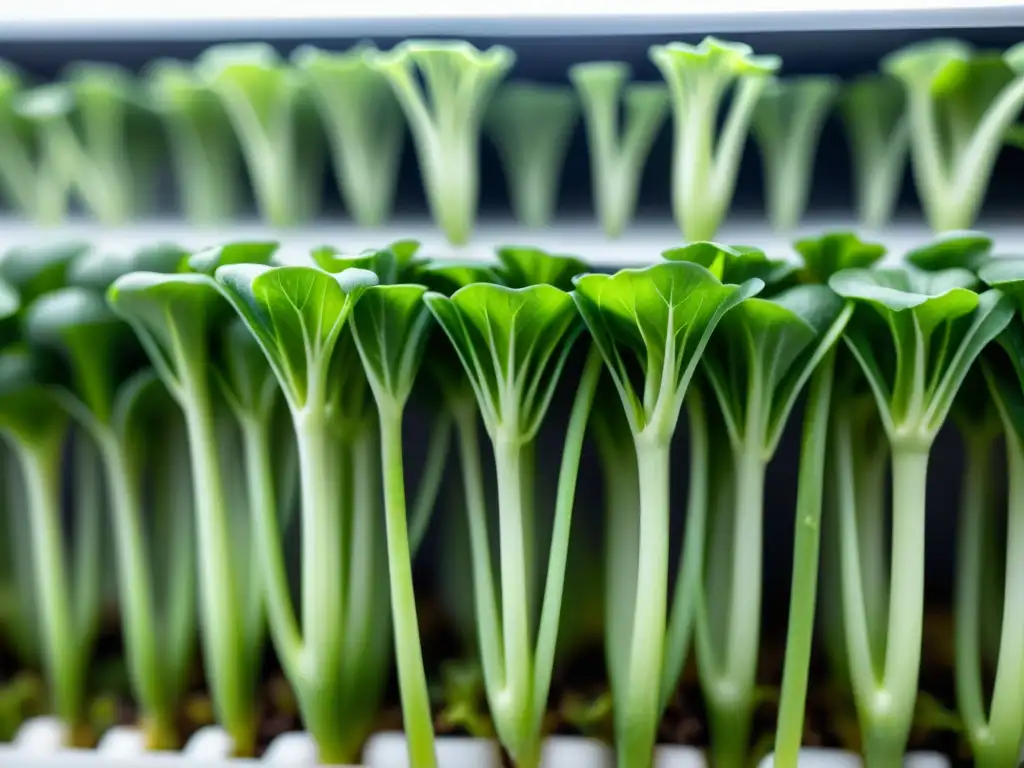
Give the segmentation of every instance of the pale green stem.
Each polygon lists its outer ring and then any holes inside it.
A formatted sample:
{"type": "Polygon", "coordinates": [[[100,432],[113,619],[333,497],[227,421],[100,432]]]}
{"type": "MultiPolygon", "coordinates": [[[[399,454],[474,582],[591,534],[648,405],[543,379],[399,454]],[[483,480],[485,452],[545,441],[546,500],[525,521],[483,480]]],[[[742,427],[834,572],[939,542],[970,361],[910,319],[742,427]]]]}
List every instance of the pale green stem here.
{"type": "Polygon", "coordinates": [[[236,753],[240,756],[251,754],[255,747],[256,733],[256,714],[253,698],[255,682],[254,658],[244,636],[244,623],[241,619],[243,606],[234,571],[228,512],[225,502],[213,408],[205,385],[198,382],[206,376],[206,371],[189,371],[184,377],[185,385],[181,402],[186,421],[191,459],[197,540],[201,614],[201,633],[210,688],[218,718],[233,739],[236,753]]]}
{"type": "Polygon", "coordinates": [[[885,487],[887,451],[879,449],[874,453],[855,449],[855,495],[857,507],[857,529],[865,607],[873,664],[877,673],[881,674],[881,665],[885,657],[886,639],[886,612],[888,604],[890,568],[886,548],[887,539],[886,522],[885,487]]]}
{"type": "Polygon", "coordinates": [[[636,440],[640,495],[639,550],[644,555],[639,557],[635,607],[632,626],[624,720],[617,761],[620,768],[645,768],[651,765],[659,718],[660,689],[666,627],[669,553],[670,449],[655,437],[641,433],[636,440]]]}
{"type": "Polygon", "coordinates": [[[665,659],[661,682],[660,708],[663,713],[680,681],[687,658],[695,613],[696,597],[704,570],[704,554],[706,542],[706,524],[708,501],[709,458],[708,427],[702,395],[698,387],[691,387],[686,398],[690,439],[689,493],[687,503],[685,538],[675,585],[665,645],[665,659]]]}
{"type": "Polygon", "coordinates": [[[299,678],[302,650],[302,640],[291,597],[273,484],[274,476],[269,449],[266,425],[256,418],[240,419],[248,490],[249,505],[256,548],[256,558],[262,578],[269,626],[277,653],[289,677],[294,680],[299,678]]]}
{"type": "MultiPolygon", "coordinates": [[[[993,688],[990,714],[986,723],[982,710],[980,722],[975,719],[978,713],[971,711],[972,719],[965,718],[976,764],[982,768],[1011,768],[1019,763],[1024,730],[1024,690],[1021,685],[1024,675],[1024,596],[1019,587],[1024,579],[1024,450],[1014,433],[1008,432],[1006,443],[1007,449],[1009,488],[1009,507],[1006,543],[1006,566],[1003,617],[996,674],[993,688]]],[[[980,675],[979,652],[976,633],[972,668],[980,675]]],[[[958,657],[957,666],[967,660],[958,657]]],[[[978,507],[974,513],[984,513],[978,507]]]]}
{"type": "Polygon", "coordinates": [[[470,240],[477,212],[479,179],[477,155],[478,151],[478,130],[465,128],[444,135],[436,126],[428,126],[418,131],[414,130],[428,202],[432,215],[452,245],[463,245],[470,240]]]}
{"type": "Polygon", "coordinates": [[[498,612],[486,515],[487,511],[480,459],[481,452],[478,436],[477,413],[475,402],[471,396],[454,399],[451,405],[459,438],[459,448],[469,535],[473,578],[473,593],[483,675],[490,705],[493,709],[505,685],[505,671],[502,647],[502,633],[498,612]]]}
{"type": "MultiPolygon", "coordinates": [[[[636,455],[631,444],[627,446],[613,446],[602,459],[602,472],[605,483],[606,506],[605,627],[606,659],[612,696],[616,702],[627,694],[627,677],[632,634],[631,620],[635,610],[637,572],[639,557],[639,484],[636,455]]],[[[615,708],[616,730],[625,710],[625,706],[615,708]]]]}
{"type": "Polygon", "coordinates": [[[893,509],[892,560],[901,566],[892,570],[884,678],[880,687],[874,687],[872,698],[859,704],[869,717],[864,724],[866,765],[870,768],[894,765],[903,758],[915,708],[920,664],[924,611],[925,523],[928,451],[915,445],[903,446],[897,444],[892,446],[893,509]]]}
{"type": "Polygon", "coordinates": [[[965,466],[962,478],[955,589],[955,654],[956,691],[959,711],[969,735],[987,729],[982,677],[982,658],[979,640],[982,591],[983,534],[993,510],[988,502],[988,483],[991,454],[991,443],[988,439],[965,434],[965,466]]]}
{"type": "Polygon", "coordinates": [[[815,618],[821,523],[825,481],[825,458],[828,451],[828,431],[835,357],[834,351],[823,359],[811,380],[801,448],[797,500],[795,513],[794,558],[786,648],[773,760],[775,768],[797,768],[803,734],[815,618]]]}
{"type": "Polygon", "coordinates": [[[164,577],[164,631],[166,635],[168,678],[173,684],[177,698],[188,683],[188,672],[194,658],[197,626],[197,573],[195,528],[193,510],[193,496],[188,443],[183,421],[177,419],[166,432],[161,432],[163,444],[156,447],[157,456],[152,467],[154,479],[154,516],[160,528],[155,541],[167,541],[167,558],[161,561],[161,573],[164,577]]]}
{"type": "Polygon", "coordinates": [[[451,444],[453,419],[450,412],[446,409],[435,419],[428,442],[425,462],[410,516],[410,545],[413,556],[415,556],[425,536],[437,504],[437,500],[446,467],[451,444]]]}
{"type": "Polygon", "coordinates": [[[532,660],[529,613],[529,588],[527,550],[525,539],[522,475],[522,444],[517,435],[499,429],[493,438],[498,493],[500,552],[499,567],[501,590],[502,633],[505,668],[505,682],[493,714],[500,739],[510,750],[517,747],[529,725],[529,709],[532,698],[532,660]]]}
{"type": "Polygon", "coordinates": [[[339,492],[346,495],[350,490],[343,477],[347,466],[345,462],[334,463],[339,458],[324,408],[313,405],[321,399],[310,394],[305,409],[294,414],[294,420],[299,460],[302,512],[302,553],[301,624],[304,641],[301,665],[307,675],[318,677],[338,669],[343,657],[343,625],[338,616],[346,616],[345,571],[343,560],[344,529],[348,510],[346,505],[339,506],[339,492]]]}
{"type": "Polygon", "coordinates": [[[237,156],[233,148],[225,141],[212,142],[200,133],[186,115],[169,115],[167,119],[171,147],[175,156],[177,184],[184,214],[187,220],[195,225],[215,224],[228,220],[235,212],[238,206],[238,190],[241,185],[241,180],[235,160],[237,156]]]}
{"type": "MultiPolygon", "coordinates": [[[[99,444],[104,460],[106,479],[112,514],[125,650],[134,694],[139,701],[145,718],[161,723],[171,723],[175,688],[162,674],[168,668],[163,662],[157,632],[150,564],[142,524],[141,480],[118,437],[112,433],[103,436],[99,444]]],[[[166,744],[166,748],[175,748],[177,744],[166,744]]]]}
{"type": "Polygon", "coordinates": [[[437,768],[431,708],[421,648],[406,517],[404,465],[402,450],[402,408],[394,404],[378,403],[381,439],[381,458],[383,467],[386,531],[396,658],[410,768],[437,768]]]}
{"type": "Polygon", "coordinates": [[[21,462],[26,488],[36,586],[39,604],[43,656],[48,673],[56,713],[71,729],[80,726],[85,715],[85,689],[86,663],[89,656],[86,643],[82,643],[75,633],[60,519],[61,440],[51,438],[37,446],[18,445],[15,449],[21,462]]]}
{"type": "Polygon", "coordinates": [[[544,594],[538,632],[534,671],[532,708],[534,744],[525,751],[539,762],[541,730],[550,692],[551,679],[555,658],[569,549],[572,518],[580,460],[587,426],[598,382],[603,369],[603,360],[597,348],[593,346],[579,384],[568,424],[559,476],[555,512],[544,594]]]}
{"type": "Polygon", "coordinates": [[[87,647],[93,642],[98,631],[103,593],[103,541],[107,532],[103,514],[102,464],[95,444],[87,434],[79,431],[73,444],[73,479],[75,524],[72,529],[73,541],[73,555],[71,591],[75,638],[87,647]]]}
{"type": "Polygon", "coordinates": [[[720,563],[712,564],[718,567],[731,567],[729,611],[725,645],[725,663],[712,680],[704,680],[711,732],[711,749],[715,765],[724,768],[743,765],[747,762],[753,711],[756,668],[760,638],[761,582],[764,477],[766,466],[759,439],[752,444],[741,446],[735,457],[737,488],[735,500],[731,557],[720,563]]]}

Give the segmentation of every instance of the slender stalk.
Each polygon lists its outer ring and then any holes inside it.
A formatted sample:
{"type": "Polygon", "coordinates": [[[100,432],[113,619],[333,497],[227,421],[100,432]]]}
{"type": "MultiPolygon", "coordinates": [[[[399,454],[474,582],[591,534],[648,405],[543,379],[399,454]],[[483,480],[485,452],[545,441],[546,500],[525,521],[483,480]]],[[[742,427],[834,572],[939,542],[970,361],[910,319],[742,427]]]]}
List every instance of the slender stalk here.
{"type": "MultiPolygon", "coordinates": [[[[473,579],[474,602],[483,675],[488,696],[493,699],[493,692],[503,690],[505,685],[505,667],[501,643],[501,634],[486,517],[486,504],[480,458],[481,453],[478,434],[476,401],[471,396],[456,399],[451,405],[459,438],[459,449],[469,532],[473,579]]],[[[490,705],[494,710],[496,701],[490,700],[490,705]]]]}
{"type": "Polygon", "coordinates": [[[659,717],[660,681],[666,629],[669,548],[668,543],[670,492],[669,448],[654,437],[641,434],[636,441],[640,496],[639,550],[644,555],[639,558],[635,608],[633,616],[623,730],[618,753],[618,765],[622,768],[643,768],[651,765],[659,717]]]}
{"type": "Polygon", "coordinates": [[[991,454],[991,440],[965,434],[965,465],[961,490],[955,590],[955,662],[956,690],[958,709],[968,733],[972,737],[987,730],[987,720],[982,678],[982,657],[980,644],[982,585],[983,533],[988,521],[991,506],[987,502],[987,491],[991,454]]]}
{"type": "Polygon", "coordinates": [[[834,369],[835,353],[831,352],[821,362],[811,381],[801,448],[794,542],[794,558],[786,648],[773,762],[777,768],[797,768],[803,732],[815,616],[821,521],[825,480],[825,459],[828,447],[828,429],[834,369]]]}
{"type": "Polygon", "coordinates": [[[188,371],[181,400],[189,440],[199,561],[201,622],[205,660],[217,715],[232,738],[237,756],[251,755],[256,747],[256,714],[252,703],[255,677],[252,673],[251,652],[243,638],[242,605],[232,567],[232,545],[224,496],[213,410],[208,390],[197,382],[206,372],[188,371]]]}
{"type": "Polygon", "coordinates": [[[268,443],[267,428],[258,418],[240,419],[247,479],[249,504],[260,567],[262,574],[268,621],[277,653],[290,679],[297,679],[303,648],[290,591],[277,512],[273,482],[274,477],[268,443]]]}
{"type": "MultiPolygon", "coordinates": [[[[615,435],[607,434],[599,440],[602,457],[602,475],[605,482],[606,516],[605,632],[606,662],[613,699],[617,701],[627,692],[629,655],[632,642],[631,620],[635,610],[637,573],[639,556],[639,480],[635,450],[632,444],[615,443],[615,435]]],[[[616,708],[614,712],[616,721],[617,741],[621,738],[619,724],[625,708],[616,708]]]]}
{"type": "MultiPolygon", "coordinates": [[[[91,646],[98,632],[103,594],[103,541],[107,534],[103,513],[104,502],[101,478],[102,466],[96,445],[89,435],[83,431],[76,434],[73,443],[73,482],[75,523],[73,528],[72,563],[70,594],[73,605],[72,614],[74,636],[79,644],[86,647],[91,646]]],[[[82,656],[89,656],[84,650],[82,656]]]]}
{"type": "Polygon", "coordinates": [[[99,442],[103,461],[113,520],[120,599],[126,656],[134,694],[140,702],[147,731],[147,746],[152,749],[174,749],[178,746],[173,724],[172,697],[161,671],[166,668],[161,662],[161,653],[157,633],[150,565],[142,523],[141,483],[122,443],[111,433],[99,442]]]}
{"type": "Polygon", "coordinates": [[[873,664],[877,673],[881,674],[881,664],[885,657],[886,639],[886,613],[889,594],[889,559],[886,552],[887,535],[886,526],[885,485],[887,451],[875,448],[873,452],[869,449],[857,450],[854,458],[855,476],[855,495],[857,507],[857,537],[859,548],[865,607],[873,664]]]}
{"type": "Polygon", "coordinates": [[[539,762],[541,726],[548,701],[560,621],[575,496],[580,460],[587,426],[598,382],[603,369],[603,360],[597,348],[592,346],[576,395],[568,424],[559,476],[555,513],[544,594],[539,625],[534,669],[532,710],[536,740],[530,751],[539,762]]]}
{"type": "Polygon", "coordinates": [[[902,760],[915,709],[921,651],[924,604],[925,510],[928,450],[913,444],[906,446],[895,444],[892,451],[893,507],[892,559],[901,567],[892,569],[885,671],[881,688],[867,704],[869,724],[865,738],[865,758],[868,768],[891,766],[902,760]]]}
{"type": "MultiPolygon", "coordinates": [[[[333,722],[338,705],[335,681],[342,677],[342,667],[346,660],[344,651],[345,629],[343,618],[347,615],[348,601],[345,560],[347,555],[346,530],[351,514],[349,500],[351,467],[347,451],[340,451],[320,396],[315,389],[309,396],[305,409],[293,413],[299,458],[302,520],[302,587],[301,620],[302,633],[300,679],[306,681],[297,690],[310,731],[314,734],[325,759],[335,760],[337,722],[333,722]]],[[[275,511],[268,510],[274,526],[278,525],[275,511]]],[[[272,618],[276,624],[275,608],[271,602],[272,618]]]]}
{"type": "MultiPolygon", "coordinates": [[[[1021,681],[1024,677],[1024,597],[1019,588],[1024,576],[1024,448],[1014,433],[1008,432],[1006,441],[1009,485],[1009,509],[1006,542],[1006,565],[1003,617],[998,659],[989,718],[986,723],[982,709],[981,720],[977,720],[978,713],[970,710],[971,720],[965,718],[976,764],[982,768],[1009,768],[1019,764],[1021,745],[1024,740],[1024,696],[1021,691],[1021,681]]],[[[961,661],[971,661],[980,678],[980,650],[975,643],[973,658],[957,660],[958,668],[961,661]]]]}
{"type": "Polygon", "coordinates": [[[74,732],[82,727],[85,714],[84,687],[87,657],[72,628],[72,615],[60,521],[61,439],[49,438],[37,446],[18,445],[16,449],[24,473],[38,600],[40,605],[41,633],[45,665],[48,670],[57,714],[74,732]]]}
{"type": "Polygon", "coordinates": [[[384,471],[385,516],[396,656],[404,722],[408,743],[410,768],[437,768],[431,710],[420,641],[406,515],[404,465],[402,453],[402,409],[394,405],[378,403],[381,439],[381,458],[384,471]]]}
{"type": "Polygon", "coordinates": [[[494,715],[501,739],[507,745],[518,745],[529,726],[522,718],[530,705],[532,682],[532,667],[528,591],[529,587],[522,490],[522,445],[516,436],[498,432],[493,438],[498,492],[500,551],[499,569],[501,588],[502,634],[505,665],[505,685],[494,715]]]}
{"type": "Polygon", "coordinates": [[[351,452],[352,486],[351,527],[348,556],[349,570],[349,589],[348,612],[345,618],[345,647],[341,678],[346,684],[337,692],[339,714],[327,723],[328,736],[334,744],[328,753],[321,745],[320,760],[342,764],[359,763],[359,748],[372,726],[390,653],[375,652],[373,648],[380,626],[390,629],[390,615],[385,612],[382,617],[377,609],[382,599],[388,599],[387,584],[380,565],[386,554],[381,548],[380,469],[380,451],[376,424],[368,424],[353,441],[351,452]]]}
{"type": "Polygon", "coordinates": [[[764,477],[766,466],[759,441],[740,448],[735,457],[737,488],[735,503],[731,561],[730,595],[727,634],[725,641],[726,663],[713,680],[705,683],[711,733],[712,760],[716,766],[743,766],[747,761],[754,703],[753,699],[760,632],[761,575],[764,477]]]}
{"type": "Polygon", "coordinates": [[[449,410],[445,409],[435,420],[427,446],[426,461],[414,501],[410,521],[410,544],[413,555],[417,553],[431,521],[447,463],[451,441],[453,419],[449,410]]]}
{"type": "Polygon", "coordinates": [[[708,496],[709,451],[707,418],[704,409],[703,397],[698,387],[690,387],[686,399],[690,440],[690,466],[685,535],[682,557],[678,570],[669,620],[661,685],[661,711],[665,709],[678,684],[687,658],[695,614],[696,596],[704,569],[704,558],[708,496]]]}

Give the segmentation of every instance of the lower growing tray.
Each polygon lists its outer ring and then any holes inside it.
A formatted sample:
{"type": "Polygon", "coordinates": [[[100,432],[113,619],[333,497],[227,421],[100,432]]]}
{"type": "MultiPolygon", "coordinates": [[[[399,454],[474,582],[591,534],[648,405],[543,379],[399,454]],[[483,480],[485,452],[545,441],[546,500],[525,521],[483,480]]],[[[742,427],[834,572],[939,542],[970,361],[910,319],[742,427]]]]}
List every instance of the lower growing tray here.
{"type": "MultiPolygon", "coordinates": [[[[300,732],[287,733],[275,738],[261,759],[231,759],[231,739],[217,726],[204,727],[192,737],[182,751],[175,753],[144,752],[140,731],[118,726],[107,733],[95,750],[75,750],[62,748],[65,732],[60,722],[51,718],[35,718],[25,723],[12,743],[0,747],[0,765],[21,768],[240,768],[244,766],[275,766],[291,768],[318,768],[316,745],[308,735],[300,732]]],[[[601,741],[580,737],[557,736],[547,739],[541,768],[615,768],[614,750],[601,741]]],[[[500,750],[495,742],[464,737],[439,737],[437,741],[439,764],[445,768],[502,768],[500,750]]],[[[398,731],[374,734],[363,751],[364,768],[408,768],[404,735],[398,731]]],[[[800,768],[860,768],[861,760],[857,754],[832,749],[806,749],[801,751],[800,768]]],[[[654,768],[707,768],[703,752],[693,747],[661,745],[656,750],[654,768]]],[[[949,768],[949,759],[935,753],[920,752],[907,755],[906,768],[949,768]]],[[[773,768],[773,759],[769,756],[760,762],[759,768],[773,768]]]]}

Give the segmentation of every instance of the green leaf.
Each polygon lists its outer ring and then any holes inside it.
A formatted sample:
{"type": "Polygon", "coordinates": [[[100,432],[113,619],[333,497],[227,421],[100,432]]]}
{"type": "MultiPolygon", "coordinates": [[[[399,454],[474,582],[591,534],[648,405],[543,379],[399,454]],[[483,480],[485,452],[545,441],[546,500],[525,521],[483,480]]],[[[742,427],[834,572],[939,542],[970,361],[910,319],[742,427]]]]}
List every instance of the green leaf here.
{"type": "Polygon", "coordinates": [[[350,268],[369,270],[376,274],[380,284],[397,284],[413,280],[428,260],[418,256],[419,242],[411,241],[397,241],[383,249],[377,250],[371,249],[355,254],[345,254],[332,247],[326,246],[314,249],[311,255],[314,262],[324,271],[335,274],[350,268]]]}
{"type": "Polygon", "coordinates": [[[1024,257],[1006,257],[991,260],[979,269],[979,275],[981,280],[990,287],[997,288],[1002,292],[1013,297],[1019,307],[1024,307],[1024,257]]]}
{"type": "Polygon", "coordinates": [[[151,246],[147,246],[131,253],[111,253],[92,251],[83,254],[72,262],[67,272],[67,284],[85,288],[102,293],[108,289],[119,276],[132,272],[139,271],[167,274],[186,271],[189,252],[173,244],[159,244],[151,246]]]}
{"type": "Polygon", "coordinates": [[[940,94],[950,92],[968,77],[972,52],[970,46],[958,40],[940,39],[909,45],[885,57],[880,64],[882,70],[904,83],[909,89],[940,94]]]}
{"type": "Polygon", "coordinates": [[[669,261],[692,262],[705,267],[723,283],[739,284],[755,278],[762,280],[766,290],[782,288],[793,273],[793,267],[788,261],[780,259],[769,259],[763,251],[749,246],[728,246],[706,241],[700,241],[663,252],[662,257],[669,261]]]}
{"type": "Polygon", "coordinates": [[[302,74],[315,100],[331,143],[336,178],[346,207],[362,226],[379,226],[390,214],[406,130],[403,114],[388,81],[367,62],[367,57],[375,48],[366,44],[360,44],[343,52],[324,51],[310,46],[301,46],[292,53],[291,61],[302,74]]]}
{"type": "Polygon", "coordinates": [[[240,419],[256,419],[265,423],[270,417],[279,389],[278,382],[262,348],[246,324],[239,316],[230,320],[222,334],[221,345],[223,363],[218,368],[216,375],[228,404],[240,419]]]}
{"type": "Polygon", "coordinates": [[[74,94],[67,84],[53,83],[25,90],[14,100],[14,106],[16,113],[29,120],[38,123],[44,123],[64,118],[74,110],[75,104],[74,94]]]}
{"type": "Polygon", "coordinates": [[[497,254],[501,264],[500,273],[503,282],[512,288],[523,288],[531,285],[548,284],[565,291],[571,290],[573,277],[588,271],[587,265],[581,260],[574,256],[551,254],[538,248],[519,246],[506,246],[498,249],[497,254]]]}
{"type": "Polygon", "coordinates": [[[51,445],[53,441],[63,439],[67,429],[68,416],[49,388],[41,385],[38,364],[28,350],[17,348],[10,348],[0,352],[0,429],[10,434],[19,442],[33,449],[51,445]]]}
{"type": "Polygon", "coordinates": [[[723,317],[717,332],[723,342],[710,345],[702,359],[722,410],[734,448],[752,439],[763,447],[766,459],[773,454],[797,397],[818,362],[838,340],[852,310],[844,312],[845,302],[825,285],[804,285],[792,288],[770,299],[756,297],[747,300],[723,317]]]}
{"type": "Polygon", "coordinates": [[[940,235],[929,243],[911,250],[905,256],[906,260],[918,268],[930,271],[939,271],[954,268],[977,271],[988,258],[993,244],[992,238],[983,232],[965,230],[947,232],[940,235]]]}
{"type": "Polygon", "coordinates": [[[367,288],[352,311],[351,328],[366,374],[378,403],[391,402],[401,408],[407,402],[422,361],[432,323],[430,312],[423,299],[427,287],[416,285],[378,285],[367,288]]]}
{"type": "Polygon", "coordinates": [[[212,276],[220,266],[238,264],[256,264],[265,265],[270,264],[279,248],[279,242],[270,242],[254,241],[252,242],[236,242],[203,250],[192,255],[187,263],[190,270],[212,276]]]}
{"type": "Polygon", "coordinates": [[[838,294],[857,302],[858,308],[847,330],[847,342],[868,379],[890,440],[927,448],[947,417],[955,397],[976,357],[1009,323],[1013,313],[1013,301],[995,289],[979,295],[968,288],[976,283],[975,275],[963,269],[950,269],[938,272],[924,272],[912,267],[897,269],[875,270],[848,270],[835,274],[828,283],[838,294]]]}
{"type": "Polygon", "coordinates": [[[652,57],[669,62],[674,66],[695,72],[715,73],[724,77],[733,77],[750,74],[757,75],[769,75],[774,73],[781,67],[781,59],[776,56],[757,56],[748,44],[722,40],[708,35],[697,45],[676,42],[652,48],[652,57]]]}
{"type": "Polygon", "coordinates": [[[883,258],[887,249],[879,243],[862,241],[855,233],[841,231],[828,233],[816,238],[805,238],[797,241],[793,246],[803,261],[803,267],[797,272],[801,282],[806,283],[824,284],[836,272],[846,269],[861,269],[870,267],[883,258]]]}
{"type": "Polygon", "coordinates": [[[503,282],[496,268],[477,260],[450,260],[433,260],[419,273],[418,278],[432,291],[449,295],[460,288],[476,283],[494,283],[503,282]]]}
{"type": "Polygon", "coordinates": [[[579,94],[589,150],[591,170],[591,185],[597,216],[609,238],[619,236],[632,219],[635,211],[642,174],[652,146],[668,114],[669,93],[663,84],[639,82],[627,83],[631,76],[631,67],[623,62],[599,61],[573,65],[569,71],[569,78],[579,94]]]}
{"type": "Polygon", "coordinates": [[[724,284],[710,271],[696,262],[664,262],[642,269],[625,269],[612,275],[590,274],[576,278],[573,295],[582,316],[602,354],[611,373],[634,435],[652,427],[661,440],[669,440],[674,431],[686,390],[713,331],[727,312],[765,287],[762,280],[754,277],[740,285],[724,284]]]}
{"type": "Polygon", "coordinates": [[[534,438],[545,415],[566,358],[581,326],[573,301],[568,293],[546,284],[517,289],[491,284],[473,284],[458,290],[449,297],[436,293],[425,294],[425,301],[455,348],[472,385],[486,425],[492,437],[501,432],[509,439],[527,443],[534,438]]]}
{"type": "Polygon", "coordinates": [[[327,376],[332,354],[353,306],[366,288],[377,283],[376,275],[365,270],[351,268],[335,276],[314,267],[290,266],[274,267],[252,264],[235,264],[220,267],[215,274],[217,283],[258,341],[278,378],[293,410],[302,410],[309,402],[321,407],[327,395],[327,376]]]}
{"type": "Polygon", "coordinates": [[[64,286],[70,264],[88,250],[89,246],[82,243],[67,243],[58,245],[33,247],[18,247],[7,250],[0,258],[0,278],[16,289],[20,296],[23,307],[27,305],[40,295],[64,286]]]}
{"type": "Polygon", "coordinates": [[[221,96],[228,111],[240,115],[246,112],[255,122],[247,130],[260,127],[268,137],[276,135],[290,117],[289,110],[292,96],[298,85],[297,77],[289,69],[273,47],[263,43],[233,43],[209,47],[196,61],[196,71],[200,78],[221,96]]]}
{"type": "Polygon", "coordinates": [[[373,68],[387,78],[404,112],[413,137],[432,215],[453,244],[465,243],[469,238],[477,212],[479,179],[479,136],[484,115],[493,92],[514,62],[515,53],[503,45],[480,51],[466,41],[424,40],[407,40],[387,52],[367,52],[366,59],[373,68]]]}
{"type": "Polygon", "coordinates": [[[225,321],[230,310],[211,278],[197,273],[167,274],[148,272],[131,272],[116,279],[107,291],[107,300],[114,311],[131,325],[153,364],[170,391],[180,400],[193,376],[206,376],[211,365],[210,334],[225,321]]]}
{"type": "Polygon", "coordinates": [[[115,391],[122,374],[131,369],[123,364],[138,363],[137,356],[131,354],[135,346],[135,339],[129,326],[112,311],[101,294],[81,287],[66,287],[40,297],[28,308],[25,318],[26,337],[33,346],[57,349],[69,360],[73,375],[75,392],[92,414],[104,425],[112,420],[115,391]]]}

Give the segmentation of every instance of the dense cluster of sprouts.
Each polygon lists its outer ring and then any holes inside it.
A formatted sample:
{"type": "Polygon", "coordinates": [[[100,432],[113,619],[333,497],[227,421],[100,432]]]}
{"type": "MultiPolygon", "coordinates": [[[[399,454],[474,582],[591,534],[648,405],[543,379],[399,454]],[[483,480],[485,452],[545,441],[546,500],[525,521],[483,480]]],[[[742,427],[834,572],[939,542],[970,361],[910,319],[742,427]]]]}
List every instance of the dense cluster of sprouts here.
{"type": "Polygon", "coordinates": [[[821,624],[834,680],[855,701],[862,751],[870,767],[898,764],[915,722],[924,634],[926,482],[932,444],[951,415],[968,446],[958,573],[956,684],[964,731],[979,766],[1015,766],[1024,739],[1023,614],[1014,581],[1023,567],[1020,476],[1024,462],[1024,264],[988,255],[993,243],[981,232],[944,235],[883,267],[884,246],[841,232],[797,242],[794,260],[774,260],[755,248],[700,241],[669,251],[649,266],[601,273],[577,258],[520,246],[499,249],[495,262],[470,264],[426,257],[412,241],[372,251],[288,254],[272,242],[237,242],[193,253],[165,245],[117,256],[78,246],[11,250],[1,258],[0,426],[14,471],[5,517],[27,543],[27,567],[7,570],[5,635],[27,664],[40,663],[53,705],[74,745],[94,743],[87,682],[99,627],[106,561],[112,563],[130,686],[150,748],[176,748],[185,687],[199,648],[214,714],[241,756],[258,751],[258,687],[267,651],[278,659],[323,764],[355,763],[377,720],[391,669],[396,672],[410,766],[433,768],[438,711],[498,740],[515,766],[537,767],[552,724],[552,685],[578,638],[564,619],[595,613],[605,656],[606,720],[621,768],[650,767],[665,711],[681,696],[699,695],[682,681],[689,661],[695,661],[714,766],[745,766],[754,750],[761,644],[763,530],[781,513],[796,519],[791,599],[775,737],[775,765],[794,766],[802,743],[814,625],[821,624]],[[437,518],[463,520],[469,556],[450,555],[471,608],[461,676],[438,691],[423,637],[422,585],[413,577],[416,554],[437,518]],[[797,422],[802,433],[796,509],[764,509],[769,467],[785,430],[797,422]],[[578,481],[594,470],[603,473],[607,508],[603,557],[575,522],[578,481]],[[433,412],[429,455],[419,459],[406,434],[407,410],[433,412]],[[993,492],[992,444],[1005,438],[1009,481],[1004,509],[993,492]],[[561,461],[551,482],[538,458],[541,431],[559,438],[561,461]],[[605,583],[575,577],[569,550],[581,548],[605,583]],[[690,468],[683,483],[672,471],[671,454],[685,434],[690,468]],[[451,447],[459,501],[440,493],[451,447]],[[580,461],[590,439],[599,447],[597,468],[580,461]],[[885,505],[885,462],[892,468],[891,514],[885,505]],[[682,530],[669,525],[674,509],[685,513],[682,530]],[[564,419],[550,404],[568,396],[564,419]],[[823,588],[816,596],[821,545],[823,588]]]}
{"type": "Polygon", "coordinates": [[[845,84],[835,77],[780,77],[780,57],[756,54],[748,45],[708,37],[698,44],[652,45],[648,56],[664,79],[660,82],[632,82],[630,67],[621,61],[585,62],[570,67],[567,84],[532,83],[514,79],[515,52],[500,45],[482,51],[463,41],[407,41],[385,52],[364,41],[341,53],[304,45],[285,56],[267,43],[216,44],[192,62],[160,59],[137,75],[111,65],[84,62],[68,67],[57,82],[36,85],[10,64],[0,68],[0,188],[13,208],[39,222],[59,223],[75,199],[98,221],[113,226],[154,211],[162,167],[170,164],[184,214],[195,224],[223,222],[238,214],[250,193],[260,218],[276,228],[309,221],[321,211],[325,169],[331,167],[342,205],[359,226],[376,227],[387,221],[394,207],[404,147],[412,146],[431,216],[452,244],[465,244],[472,235],[478,207],[482,137],[496,148],[513,214],[532,229],[550,224],[558,205],[560,176],[578,122],[587,142],[595,213],[607,237],[619,237],[632,221],[653,144],[672,116],[671,210],[687,241],[713,238],[730,211],[745,145],[752,137],[762,158],[766,212],[773,227],[786,232],[798,226],[808,204],[819,141],[834,107],[847,131],[858,217],[866,228],[880,228],[889,221],[910,157],[919,198],[929,223],[937,232],[970,227],[978,216],[998,153],[1005,144],[1020,143],[1015,122],[1024,104],[1024,48],[977,52],[959,41],[941,40],[905,47],[881,61],[881,71],[845,84]]]}

